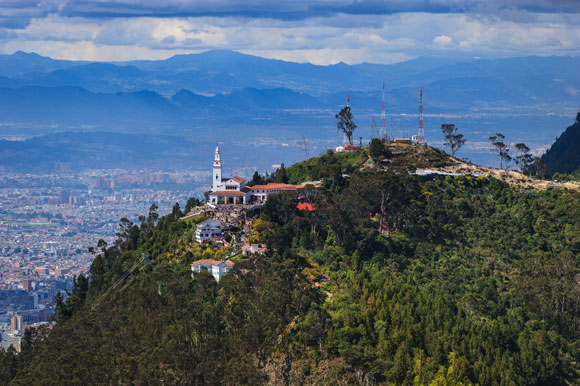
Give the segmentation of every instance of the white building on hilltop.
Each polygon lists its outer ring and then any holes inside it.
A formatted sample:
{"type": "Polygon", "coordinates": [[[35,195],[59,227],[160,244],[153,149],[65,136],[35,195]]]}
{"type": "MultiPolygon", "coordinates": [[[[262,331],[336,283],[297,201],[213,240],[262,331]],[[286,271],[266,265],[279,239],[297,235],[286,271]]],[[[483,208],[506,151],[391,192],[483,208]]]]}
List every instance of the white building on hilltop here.
{"type": "Polygon", "coordinates": [[[215,280],[219,282],[220,278],[227,273],[230,272],[233,265],[233,263],[228,260],[224,260],[220,261],[211,259],[204,259],[196,261],[191,264],[191,268],[193,272],[201,272],[205,271],[210,273],[214,276],[215,280]]]}
{"type": "Polygon", "coordinates": [[[280,183],[270,183],[263,185],[258,185],[251,187],[246,187],[246,180],[241,177],[237,176],[230,178],[222,178],[222,168],[221,157],[218,146],[216,147],[213,166],[211,193],[209,195],[209,204],[212,205],[232,204],[236,205],[247,204],[255,202],[260,203],[265,202],[270,194],[274,194],[286,191],[294,191],[305,186],[305,184],[299,185],[291,185],[280,183]]]}
{"type": "Polygon", "coordinates": [[[220,221],[210,220],[206,220],[196,225],[196,230],[195,243],[202,244],[209,240],[213,237],[222,235],[223,225],[220,221]]]}
{"type": "Polygon", "coordinates": [[[216,147],[213,164],[212,183],[211,192],[209,196],[211,204],[245,204],[249,202],[251,189],[245,186],[245,179],[238,176],[231,178],[222,178],[222,165],[219,147],[216,147]]]}

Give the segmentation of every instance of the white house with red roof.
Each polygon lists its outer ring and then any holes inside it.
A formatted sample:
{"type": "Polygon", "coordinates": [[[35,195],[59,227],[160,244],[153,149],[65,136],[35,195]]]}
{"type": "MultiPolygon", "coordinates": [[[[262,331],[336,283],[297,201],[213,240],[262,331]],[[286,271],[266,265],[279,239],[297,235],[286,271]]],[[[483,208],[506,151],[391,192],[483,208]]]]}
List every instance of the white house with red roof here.
{"type": "Polygon", "coordinates": [[[190,265],[193,272],[203,272],[203,271],[211,273],[218,282],[222,276],[231,271],[233,264],[231,261],[227,260],[202,259],[194,262],[190,265]]]}

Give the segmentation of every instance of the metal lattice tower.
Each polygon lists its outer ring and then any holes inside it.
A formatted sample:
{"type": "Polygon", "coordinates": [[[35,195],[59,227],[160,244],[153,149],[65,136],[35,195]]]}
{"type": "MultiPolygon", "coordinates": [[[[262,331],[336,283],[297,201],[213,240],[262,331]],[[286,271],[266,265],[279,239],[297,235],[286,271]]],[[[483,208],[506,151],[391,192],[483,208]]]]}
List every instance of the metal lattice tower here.
{"type": "Polygon", "coordinates": [[[385,103],[385,99],[384,92],[385,84],[383,80],[382,87],[382,103],[381,114],[380,133],[380,137],[385,140],[389,139],[388,138],[388,133],[386,127],[386,118],[385,103]]]}
{"type": "Polygon", "coordinates": [[[424,133],[423,112],[422,92],[422,88],[420,89],[419,110],[419,123],[417,139],[418,144],[422,145],[426,145],[425,137],[424,133]]]}
{"type": "Polygon", "coordinates": [[[308,145],[304,135],[303,136],[301,145],[301,149],[304,153],[305,157],[305,159],[308,159],[308,145]]]}

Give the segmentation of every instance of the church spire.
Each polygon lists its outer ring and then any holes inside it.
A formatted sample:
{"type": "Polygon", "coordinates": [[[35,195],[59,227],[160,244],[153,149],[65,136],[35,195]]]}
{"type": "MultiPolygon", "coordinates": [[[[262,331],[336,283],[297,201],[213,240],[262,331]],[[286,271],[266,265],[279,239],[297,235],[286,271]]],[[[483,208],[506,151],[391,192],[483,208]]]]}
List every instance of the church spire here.
{"type": "Polygon", "coordinates": [[[222,169],[221,158],[219,148],[217,145],[216,148],[214,157],[213,166],[212,191],[216,191],[220,190],[223,186],[222,185],[222,169]]]}
{"type": "Polygon", "coordinates": [[[216,167],[220,167],[221,169],[221,158],[219,148],[219,146],[216,146],[215,154],[214,159],[214,168],[216,167]]]}

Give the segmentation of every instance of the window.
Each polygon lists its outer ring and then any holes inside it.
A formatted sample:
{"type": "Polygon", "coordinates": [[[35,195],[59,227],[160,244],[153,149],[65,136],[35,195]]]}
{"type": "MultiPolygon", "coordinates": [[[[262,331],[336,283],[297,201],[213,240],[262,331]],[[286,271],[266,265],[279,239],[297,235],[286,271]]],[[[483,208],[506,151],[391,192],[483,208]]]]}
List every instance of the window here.
{"type": "Polygon", "coordinates": [[[218,180],[218,175],[216,173],[216,180],[218,180]]]}

